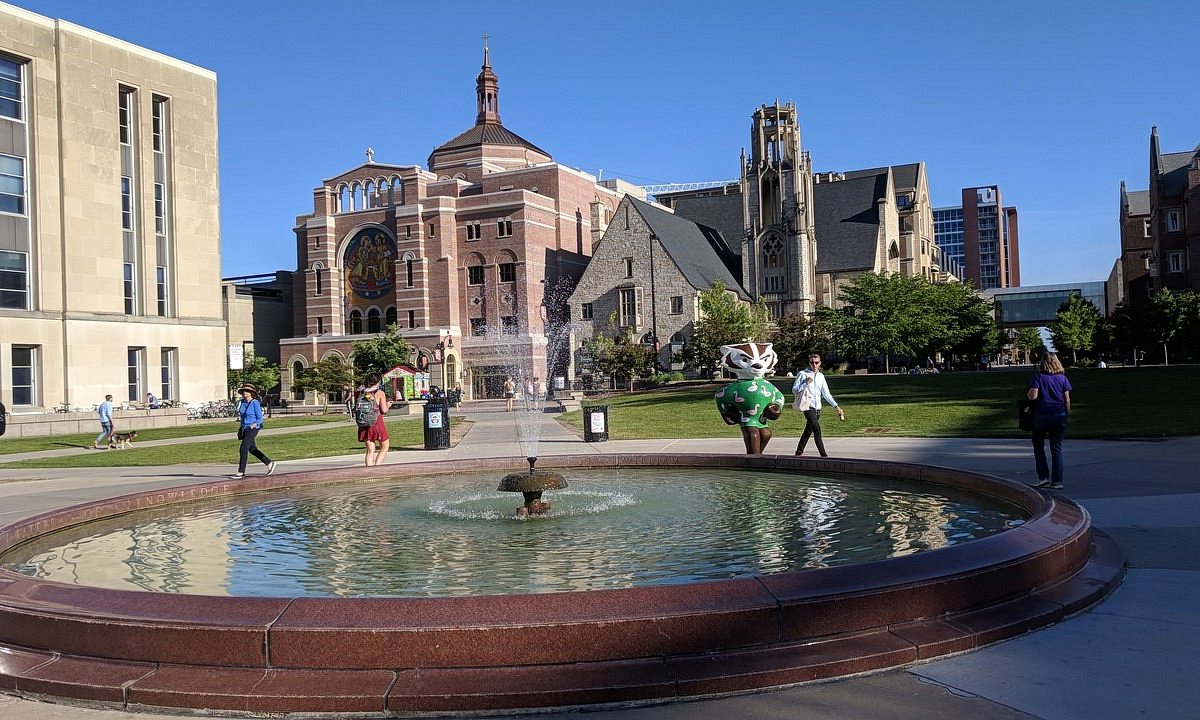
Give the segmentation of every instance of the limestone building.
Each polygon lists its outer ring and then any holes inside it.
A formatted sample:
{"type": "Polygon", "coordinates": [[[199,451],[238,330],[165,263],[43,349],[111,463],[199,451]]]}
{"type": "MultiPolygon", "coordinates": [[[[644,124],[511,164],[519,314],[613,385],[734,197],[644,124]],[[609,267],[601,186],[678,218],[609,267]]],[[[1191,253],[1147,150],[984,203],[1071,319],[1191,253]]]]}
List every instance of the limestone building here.
{"type": "Polygon", "coordinates": [[[745,302],[750,300],[738,280],[740,262],[719,231],[678,216],[667,208],[625,195],[595,248],[591,261],[569,299],[571,363],[566,375],[582,381],[586,370],[578,360],[582,340],[617,331],[629,332],[633,340],[656,348],[660,368],[682,371],[683,365],[680,355],[687,340],[694,334],[694,323],[700,319],[699,295],[719,282],[745,302]]]}
{"type": "Polygon", "coordinates": [[[280,341],[284,400],[314,403],[318,400],[291,387],[296,372],[329,355],[349,359],[354,341],[369,339],[393,322],[417,350],[411,364],[430,373],[432,384],[451,387],[460,382],[470,398],[499,397],[506,375],[531,375],[544,380],[562,373],[566,362],[566,296],[588,262],[593,243],[615,211],[622,192],[635,189],[620,182],[600,183],[592,176],[556,163],[548,153],[501,124],[498,80],[485,47],[482,69],[476,80],[476,124],[432,151],[427,167],[378,163],[369,149],[365,163],[328,178],[314,190],[313,212],[296,218],[297,268],[294,284],[295,336],[280,341]]]}
{"type": "Polygon", "coordinates": [[[16,412],[30,412],[64,403],[88,408],[110,393],[118,400],[143,400],[146,394],[198,402],[225,395],[225,335],[220,292],[216,78],[215,73],[76,25],[0,3],[0,398],[16,412]]]}

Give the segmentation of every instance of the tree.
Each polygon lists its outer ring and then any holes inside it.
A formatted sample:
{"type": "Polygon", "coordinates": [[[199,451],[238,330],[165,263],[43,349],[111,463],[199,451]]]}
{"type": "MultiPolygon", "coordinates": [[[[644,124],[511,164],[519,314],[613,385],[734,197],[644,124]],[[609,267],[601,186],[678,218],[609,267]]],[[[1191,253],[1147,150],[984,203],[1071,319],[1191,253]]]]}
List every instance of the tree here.
{"type": "Polygon", "coordinates": [[[1184,313],[1185,307],[1178,296],[1163,287],[1153,294],[1149,300],[1147,332],[1154,341],[1160,344],[1162,348],[1164,365],[1169,365],[1168,344],[1184,324],[1184,313]]]}
{"type": "Polygon", "coordinates": [[[1035,354],[1039,355],[1045,352],[1045,344],[1037,327],[1022,327],[1017,331],[1017,335],[1014,343],[1018,351],[1024,355],[1024,363],[1032,363],[1032,358],[1035,354]]]}
{"type": "Polygon", "coordinates": [[[329,395],[343,391],[354,386],[354,369],[337,356],[330,356],[321,360],[311,367],[302,369],[294,381],[294,386],[302,390],[318,392],[323,394],[324,402],[322,414],[326,414],[328,410],[329,395]]]}
{"type": "Polygon", "coordinates": [[[388,325],[384,332],[369,340],[355,342],[352,347],[352,353],[355,371],[360,378],[373,371],[383,374],[397,365],[408,362],[412,349],[411,344],[400,335],[396,324],[388,325]]]}
{"type": "Polygon", "coordinates": [[[815,317],[800,315],[788,315],[777,320],[775,331],[770,338],[779,359],[777,367],[781,373],[788,368],[804,367],[809,354],[815,352],[824,355],[833,349],[833,343],[823,325],[815,317]]]}
{"type": "Polygon", "coordinates": [[[280,374],[279,367],[275,365],[265,358],[250,353],[245,357],[243,369],[228,369],[227,374],[227,381],[228,387],[231,392],[247,383],[252,384],[259,389],[260,395],[268,393],[279,384],[280,374]]]}
{"type": "Polygon", "coordinates": [[[753,305],[740,300],[734,292],[728,290],[720,281],[716,281],[710,289],[701,292],[700,297],[701,318],[695,322],[692,340],[684,349],[686,360],[703,370],[714,368],[720,359],[720,346],[766,339],[768,319],[767,309],[761,298],[753,305]]]}
{"type": "Polygon", "coordinates": [[[1060,354],[1070,351],[1073,365],[1077,365],[1079,353],[1089,350],[1094,346],[1096,331],[1102,320],[1099,310],[1089,301],[1076,294],[1072,294],[1069,298],[1059,309],[1055,320],[1050,325],[1051,334],[1056,349],[1060,354]]]}
{"type": "Polygon", "coordinates": [[[936,319],[923,309],[928,296],[920,278],[906,278],[898,274],[864,273],[843,286],[839,292],[842,308],[820,307],[814,313],[815,317],[829,328],[841,355],[862,359],[882,354],[886,370],[890,370],[890,357],[895,355],[914,356],[930,344],[936,333],[936,319]]]}
{"type": "Polygon", "coordinates": [[[658,371],[657,360],[658,354],[653,346],[633,342],[631,328],[616,328],[616,313],[610,316],[606,332],[584,340],[582,344],[584,360],[582,364],[591,370],[614,378],[628,379],[631,383],[635,377],[646,377],[658,371]]]}

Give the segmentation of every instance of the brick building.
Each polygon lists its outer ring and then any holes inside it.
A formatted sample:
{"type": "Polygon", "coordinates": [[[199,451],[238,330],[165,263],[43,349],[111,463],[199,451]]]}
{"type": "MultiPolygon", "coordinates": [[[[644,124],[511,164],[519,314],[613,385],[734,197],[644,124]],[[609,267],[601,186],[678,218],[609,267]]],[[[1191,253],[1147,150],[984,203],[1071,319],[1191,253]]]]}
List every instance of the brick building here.
{"type": "Polygon", "coordinates": [[[1151,249],[1151,274],[1153,290],[1164,288],[1174,291],[1200,289],[1200,147],[1189,151],[1170,153],[1161,153],[1157,128],[1153,126],[1150,139],[1149,222],[1151,249]]]}
{"type": "Polygon", "coordinates": [[[314,403],[320,399],[292,390],[295,372],[331,354],[349,358],[353,342],[370,338],[393,322],[417,349],[411,363],[431,373],[431,383],[449,388],[460,382],[470,397],[497,397],[507,374],[548,378],[562,373],[567,354],[566,295],[586,266],[594,244],[629,186],[619,181],[598,182],[594,177],[554,162],[550,154],[501,125],[498,83],[485,46],[483,66],[476,80],[477,117],[474,125],[432,151],[427,166],[378,164],[368,148],[366,163],[323,181],[314,191],[313,211],[296,219],[297,267],[294,284],[295,336],[280,341],[284,399],[314,403]]]}
{"type": "Polygon", "coordinates": [[[933,209],[936,243],[950,263],[960,265],[962,274],[959,279],[970,280],[977,289],[1020,287],[1018,216],[1016,207],[1003,205],[1000,189],[996,186],[963,188],[961,205],[933,209]]]}
{"type": "Polygon", "coordinates": [[[1113,307],[1132,298],[1148,298],[1152,292],[1152,272],[1153,240],[1151,229],[1149,190],[1128,190],[1123,180],[1120,185],[1120,200],[1119,219],[1121,254],[1110,277],[1110,289],[1114,294],[1109,303],[1113,307]]]}

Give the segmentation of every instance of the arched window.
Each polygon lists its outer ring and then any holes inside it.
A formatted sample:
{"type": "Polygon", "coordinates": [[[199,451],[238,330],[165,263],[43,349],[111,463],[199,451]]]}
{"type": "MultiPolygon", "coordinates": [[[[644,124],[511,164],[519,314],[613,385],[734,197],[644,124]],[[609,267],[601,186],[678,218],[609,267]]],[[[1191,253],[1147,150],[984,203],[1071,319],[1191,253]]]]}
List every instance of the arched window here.
{"type": "Polygon", "coordinates": [[[395,306],[389,306],[386,311],[385,318],[385,326],[397,325],[397,310],[395,306]]]}
{"type": "Polygon", "coordinates": [[[363,322],[361,310],[355,309],[350,312],[350,334],[361,334],[363,331],[363,322]]]}
{"type": "Polygon", "coordinates": [[[376,333],[381,332],[381,315],[379,309],[373,307],[368,310],[367,317],[367,333],[376,333]]]}
{"type": "Polygon", "coordinates": [[[348,212],[351,208],[351,195],[349,187],[346,185],[341,185],[338,192],[337,212],[342,213],[348,212]]]}
{"type": "Polygon", "coordinates": [[[673,334],[670,339],[670,342],[676,344],[682,344],[686,342],[686,338],[682,331],[680,331],[673,334]]]}
{"type": "Polygon", "coordinates": [[[365,197],[365,208],[372,208],[376,206],[376,189],[374,181],[370,180],[367,180],[364,187],[365,197]]]}
{"type": "Polygon", "coordinates": [[[763,239],[760,252],[761,274],[760,272],[761,293],[779,293],[785,291],[786,268],[785,247],[780,237],[776,235],[769,235],[763,239]]]}
{"type": "Polygon", "coordinates": [[[364,208],[362,187],[357,182],[352,185],[351,191],[352,195],[352,207],[351,209],[356,211],[364,208]]]}
{"type": "Polygon", "coordinates": [[[762,263],[764,268],[781,268],[784,264],[783,242],[776,236],[771,236],[763,243],[762,256],[762,263]]]}
{"type": "Polygon", "coordinates": [[[391,202],[395,205],[405,205],[404,188],[403,181],[398,177],[393,177],[391,184],[391,202]]]}

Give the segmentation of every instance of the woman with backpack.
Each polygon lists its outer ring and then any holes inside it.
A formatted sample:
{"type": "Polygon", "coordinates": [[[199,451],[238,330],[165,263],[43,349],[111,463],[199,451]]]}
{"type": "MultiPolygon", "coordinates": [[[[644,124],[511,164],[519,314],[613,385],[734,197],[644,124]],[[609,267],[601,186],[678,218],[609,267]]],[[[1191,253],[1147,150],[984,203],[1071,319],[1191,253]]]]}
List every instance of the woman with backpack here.
{"type": "Polygon", "coordinates": [[[390,403],[386,393],[380,388],[381,378],[379,372],[370,372],[366,378],[366,386],[359,395],[355,407],[354,416],[358,429],[358,440],[366,444],[365,466],[382,465],[391,444],[384,418],[390,408],[390,403]],[[378,442],[378,451],[375,449],[378,442]]]}

